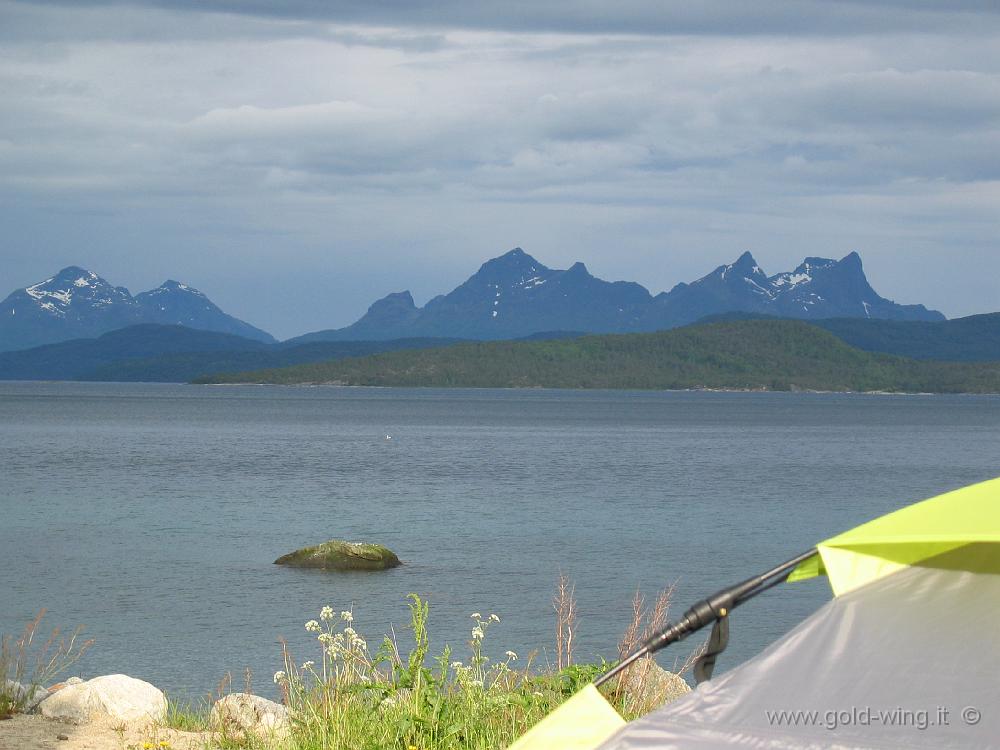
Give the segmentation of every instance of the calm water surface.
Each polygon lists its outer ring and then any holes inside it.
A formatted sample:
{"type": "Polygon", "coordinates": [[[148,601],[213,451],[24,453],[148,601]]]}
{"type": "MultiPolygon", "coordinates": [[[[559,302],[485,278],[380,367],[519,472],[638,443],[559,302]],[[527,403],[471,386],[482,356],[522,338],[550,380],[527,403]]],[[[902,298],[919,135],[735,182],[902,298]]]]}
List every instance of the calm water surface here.
{"type": "MultiPolygon", "coordinates": [[[[648,595],[676,582],[675,613],[699,596],[777,563],[834,533],[915,500],[1000,474],[1000,397],[228,387],[158,385],[2,383],[0,396],[0,631],[13,633],[44,606],[48,625],[84,625],[97,645],[74,670],[87,676],[120,671],[148,680],[171,693],[193,697],[210,691],[225,673],[253,669],[257,692],[272,693],[271,674],[282,666],[278,638],[286,637],[301,660],[317,656],[301,625],[325,604],[355,611],[357,627],[373,646],[393,624],[405,644],[406,594],[413,591],[430,598],[432,649],[450,642],[463,659],[474,610],[504,618],[486,637],[492,652],[552,654],[554,619],[550,602],[560,570],[575,580],[579,611],[576,658],[613,657],[636,589],[648,595]],[[273,566],[281,553],[333,537],[379,541],[395,549],[407,565],[381,574],[331,574],[273,566]]],[[[755,653],[829,598],[824,581],[782,586],[734,614],[730,650],[719,660],[721,670],[755,653]]],[[[659,660],[669,668],[675,656],[668,650],[659,660]]]]}

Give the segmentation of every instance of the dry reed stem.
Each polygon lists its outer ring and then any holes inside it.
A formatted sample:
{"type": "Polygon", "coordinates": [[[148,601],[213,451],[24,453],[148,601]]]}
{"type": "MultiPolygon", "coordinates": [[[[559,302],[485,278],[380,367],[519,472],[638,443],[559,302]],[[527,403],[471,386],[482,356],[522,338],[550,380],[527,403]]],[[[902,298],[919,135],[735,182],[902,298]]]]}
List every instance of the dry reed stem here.
{"type": "Polygon", "coordinates": [[[557,585],[557,593],[553,601],[553,606],[556,612],[556,632],[557,672],[572,664],[574,629],[576,621],[576,611],[575,586],[570,584],[569,579],[564,573],[560,573],[557,585]]]}
{"type": "MultiPolygon", "coordinates": [[[[647,609],[643,595],[637,590],[632,600],[632,619],[619,642],[619,659],[625,657],[667,624],[671,602],[675,589],[674,583],[659,592],[652,608],[647,609]]],[[[660,702],[652,679],[654,660],[650,655],[639,660],[618,676],[616,687],[618,694],[622,696],[627,711],[634,713],[644,713],[660,702]]],[[[684,671],[692,667],[694,659],[690,657],[686,660],[684,671]]],[[[684,672],[674,672],[680,675],[684,672]]]]}

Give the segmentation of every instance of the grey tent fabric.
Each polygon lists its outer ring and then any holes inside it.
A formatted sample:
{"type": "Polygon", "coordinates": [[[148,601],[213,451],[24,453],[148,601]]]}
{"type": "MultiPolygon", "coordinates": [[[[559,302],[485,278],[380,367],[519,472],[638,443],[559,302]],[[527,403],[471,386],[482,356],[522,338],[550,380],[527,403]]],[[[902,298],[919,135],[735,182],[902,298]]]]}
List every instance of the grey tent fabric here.
{"type": "Polygon", "coordinates": [[[1000,575],[913,566],[832,600],[757,657],[698,688],[690,694],[629,724],[602,745],[601,750],[693,749],[730,747],[787,750],[794,748],[935,748],[1000,748],[1000,575]]]}

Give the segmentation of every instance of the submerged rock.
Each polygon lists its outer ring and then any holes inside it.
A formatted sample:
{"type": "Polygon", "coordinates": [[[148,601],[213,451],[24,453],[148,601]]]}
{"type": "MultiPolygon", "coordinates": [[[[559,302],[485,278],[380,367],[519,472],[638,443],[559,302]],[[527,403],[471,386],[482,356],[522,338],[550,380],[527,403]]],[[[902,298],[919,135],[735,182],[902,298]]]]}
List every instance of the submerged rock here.
{"type": "Polygon", "coordinates": [[[99,677],[77,684],[67,685],[41,702],[40,711],[45,717],[77,724],[103,720],[134,722],[161,721],[165,716],[167,708],[166,696],[158,689],[149,683],[125,675],[118,674],[99,677]]]}
{"type": "Polygon", "coordinates": [[[383,570],[402,565],[397,555],[387,548],[381,545],[359,542],[349,542],[342,540],[331,540],[320,544],[300,549],[278,558],[274,564],[335,570],[383,570]]]}

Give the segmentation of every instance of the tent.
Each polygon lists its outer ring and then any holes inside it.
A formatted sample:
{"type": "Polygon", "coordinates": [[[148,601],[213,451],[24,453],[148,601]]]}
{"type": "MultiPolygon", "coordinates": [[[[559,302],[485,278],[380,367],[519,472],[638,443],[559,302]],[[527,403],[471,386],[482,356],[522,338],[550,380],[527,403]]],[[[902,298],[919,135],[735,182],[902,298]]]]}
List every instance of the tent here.
{"type": "MultiPolygon", "coordinates": [[[[636,721],[623,725],[606,716],[592,723],[589,745],[577,737],[567,744],[560,739],[557,711],[539,727],[541,744],[532,744],[533,729],[515,747],[599,747],[603,750],[742,747],[781,750],[796,748],[1000,748],[1000,510],[1000,478],[935,497],[876,519],[818,544],[816,554],[799,563],[787,581],[826,574],[835,598],[755,658],[636,721]]],[[[578,696],[591,707],[585,714],[599,718],[597,690],[578,696]]],[[[575,722],[575,733],[582,734],[582,722],[575,722]]]]}

